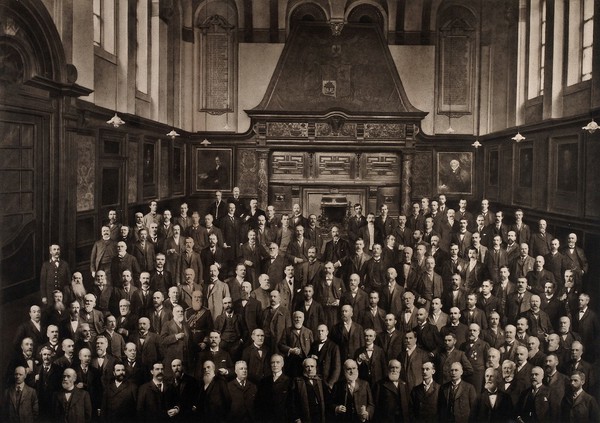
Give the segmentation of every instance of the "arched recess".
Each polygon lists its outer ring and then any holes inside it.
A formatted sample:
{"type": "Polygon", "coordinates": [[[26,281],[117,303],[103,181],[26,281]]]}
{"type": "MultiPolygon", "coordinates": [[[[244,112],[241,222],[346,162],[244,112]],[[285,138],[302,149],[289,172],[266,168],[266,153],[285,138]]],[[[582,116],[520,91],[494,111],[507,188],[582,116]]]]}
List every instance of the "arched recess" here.
{"type": "MultiPolygon", "coordinates": [[[[59,163],[67,163],[64,125],[59,111],[65,108],[64,96],[88,95],[90,91],[75,84],[77,73],[75,67],[66,63],[64,50],[58,33],[50,15],[41,2],[32,0],[7,0],[0,4],[0,201],[0,281],[0,298],[20,296],[39,288],[38,279],[41,262],[48,257],[47,250],[48,243],[58,243],[68,251],[66,216],[69,190],[58,188],[68,186],[68,170],[59,163]]],[[[65,252],[63,258],[70,258],[65,252]]]]}
{"type": "Polygon", "coordinates": [[[349,23],[374,23],[382,30],[382,34],[386,37],[387,33],[388,18],[387,5],[380,1],[354,1],[349,3],[345,13],[345,20],[349,23]]]}
{"type": "Polygon", "coordinates": [[[306,0],[297,0],[288,2],[287,20],[286,24],[287,34],[289,34],[297,22],[301,21],[324,22],[329,21],[331,15],[327,1],[323,0],[310,1],[306,0]]]}

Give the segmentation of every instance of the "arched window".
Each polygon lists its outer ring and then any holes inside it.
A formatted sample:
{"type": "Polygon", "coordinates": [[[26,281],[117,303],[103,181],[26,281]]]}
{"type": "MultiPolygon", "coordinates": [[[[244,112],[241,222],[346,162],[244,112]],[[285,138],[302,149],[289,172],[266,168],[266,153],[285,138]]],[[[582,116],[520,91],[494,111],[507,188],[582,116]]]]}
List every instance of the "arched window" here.
{"type": "Polygon", "coordinates": [[[568,29],[567,33],[568,41],[568,50],[567,85],[572,85],[592,78],[592,58],[593,42],[594,10],[594,0],[570,0],[568,3],[568,29]]]}
{"type": "Polygon", "coordinates": [[[110,54],[116,54],[116,49],[115,35],[116,27],[116,21],[115,0],[93,0],[93,34],[94,44],[110,54]]]}
{"type": "Polygon", "coordinates": [[[546,44],[546,0],[532,0],[530,4],[529,17],[529,28],[528,61],[527,98],[532,99],[544,94],[544,68],[546,44]]]}
{"type": "Polygon", "coordinates": [[[136,88],[140,93],[149,94],[150,66],[151,41],[150,32],[150,11],[149,0],[137,0],[136,13],[136,88]]]}

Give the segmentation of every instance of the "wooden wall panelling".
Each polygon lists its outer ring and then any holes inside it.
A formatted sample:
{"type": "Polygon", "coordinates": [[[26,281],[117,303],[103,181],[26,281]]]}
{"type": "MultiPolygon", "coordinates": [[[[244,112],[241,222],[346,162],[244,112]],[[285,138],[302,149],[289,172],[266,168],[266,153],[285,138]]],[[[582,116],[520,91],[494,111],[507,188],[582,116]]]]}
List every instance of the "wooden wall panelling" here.
{"type": "Polygon", "coordinates": [[[517,206],[532,207],[533,193],[535,169],[535,156],[533,142],[522,142],[513,144],[513,186],[512,190],[513,196],[512,203],[517,206]]]}
{"type": "Polygon", "coordinates": [[[171,196],[170,188],[170,182],[172,173],[169,168],[170,160],[170,148],[168,142],[161,138],[160,143],[159,178],[158,184],[159,186],[159,198],[165,199],[171,196]]]}
{"type": "Polygon", "coordinates": [[[414,156],[412,186],[412,192],[413,200],[424,196],[432,196],[434,193],[432,188],[433,172],[433,155],[431,151],[417,151],[414,156]]]}
{"type": "Polygon", "coordinates": [[[96,207],[96,152],[96,141],[95,136],[75,135],[76,155],[76,205],[77,212],[82,212],[92,210],[96,207]]]}
{"type": "Polygon", "coordinates": [[[549,210],[555,212],[577,215],[581,214],[582,196],[583,190],[581,177],[583,176],[582,165],[583,161],[581,143],[579,134],[562,136],[550,138],[549,164],[548,181],[548,202],[549,210]]]}
{"type": "Polygon", "coordinates": [[[187,166],[186,165],[186,153],[185,144],[179,141],[179,142],[171,142],[171,169],[170,173],[171,189],[171,195],[176,196],[185,195],[185,178],[187,166]]]}
{"type": "Polygon", "coordinates": [[[277,214],[292,212],[291,211],[293,203],[292,196],[292,187],[284,185],[277,185],[269,184],[269,194],[270,204],[274,205],[277,214]]]}
{"type": "Polygon", "coordinates": [[[584,139],[585,163],[584,167],[585,181],[585,212],[585,217],[592,218],[600,218],[600,191],[598,188],[598,183],[600,180],[600,166],[598,166],[598,157],[600,157],[600,131],[593,134],[585,134],[584,139]]]}
{"type": "Polygon", "coordinates": [[[132,204],[138,202],[138,189],[140,181],[139,176],[139,165],[138,167],[139,159],[139,140],[130,138],[128,142],[127,155],[128,153],[127,164],[127,193],[128,203],[132,204]]]}
{"type": "Polygon", "coordinates": [[[240,189],[240,192],[245,196],[251,196],[253,197],[258,195],[258,158],[254,149],[247,148],[245,149],[241,148],[237,150],[237,185],[240,189]]]}
{"type": "Polygon", "coordinates": [[[143,199],[147,199],[156,198],[158,194],[157,186],[158,172],[159,143],[155,139],[144,137],[141,144],[142,155],[141,156],[142,180],[143,187],[142,188],[142,195],[143,199]]]}

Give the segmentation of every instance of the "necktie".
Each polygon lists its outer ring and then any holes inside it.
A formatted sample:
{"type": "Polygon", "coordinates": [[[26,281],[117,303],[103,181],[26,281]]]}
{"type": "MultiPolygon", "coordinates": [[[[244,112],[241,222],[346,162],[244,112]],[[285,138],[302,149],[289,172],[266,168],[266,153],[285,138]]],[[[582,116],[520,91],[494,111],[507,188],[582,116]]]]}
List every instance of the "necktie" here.
{"type": "Polygon", "coordinates": [[[162,383],[158,383],[160,384],[157,384],[157,387],[160,392],[162,392],[162,383]]]}
{"type": "Polygon", "coordinates": [[[19,403],[20,403],[21,399],[21,393],[22,395],[21,386],[17,386],[16,389],[16,402],[19,403]]]}

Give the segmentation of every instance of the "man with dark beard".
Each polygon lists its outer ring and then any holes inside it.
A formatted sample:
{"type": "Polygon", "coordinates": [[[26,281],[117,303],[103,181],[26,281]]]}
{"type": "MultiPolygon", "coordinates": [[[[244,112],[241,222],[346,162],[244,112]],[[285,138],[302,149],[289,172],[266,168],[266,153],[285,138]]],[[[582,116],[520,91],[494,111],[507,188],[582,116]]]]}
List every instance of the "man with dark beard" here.
{"type": "Polygon", "coordinates": [[[198,395],[198,383],[192,376],[186,373],[182,360],[177,358],[172,361],[170,366],[173,376],[170,382],[174,392],[175,399],[175,403],[179,405],[180,411],[177,418],[184,421],[192,420],[193,415],[192,409],[198,395]]]}
{"type": "Polygon", "coordinates": [[[138,393],[137,408],[137,417],[139,422],[164,422],[171,421],[171,419],[179,414],[180,408],[175,405],[175,398],[173,388],[164,382],[164,368],[161,362],[154,363],[150,372],[153,380],[141,386],[138,393]]]}
{"type": "Polygon", "coordinates": [[[261,320],[262,307],[260,303],[257,299],[250,296],[253,287],[249,281],[244,281],[241,286],[241,298],[233,302],[233,309],[235,313],[241,317],[242,335],[244,342],[249,342],[250,336],[255,329],[258,328],[261,323],[260,318],[261,320]]]}
{"type": "Polygon", "coordinates": [[[135,384],[125,378],[126,376],[125,366],[120,363],[114,365],[113,374],[113,380],[104,390],[102,401],[100,417],[106,422],[113,422],[134,421],[135,415],[137,396],[137,388],[135,384]]]}
{"type": "Polygon", "coordinates": [[[49,325],[55,325],[60,328],[65,320],[68,319],[68,315],[66,312],[66,307],[63,301],[64,297],[62,291],[56,289],[53,293],[53,298],[52,302],[48,305],[42,313],[41,320],[42,326],[46,327],[49,325]]]}
{"type": "Polygon", "coordinates": [[[190,329],[193,344],[199,346],[201,350],[206,348],[208,335],[213,328],[213,319],[211,313],[207,308],[203,306],[203,295],[202,291],[198,290],[192,293],[192,302],[191,306],[185,310],[184,317],[190,329]]]}
{"type": "Polygon", "coordinates": [[[197,417],[203,420],[218,423],[225,422],[230,409],[231,400],[228,388],[224,379],[216,375],[214,362],[207,360],[202,366],[203,372],[202,379],[200,383],[199,393],[196,404],[193,408],[197,417]]]}

